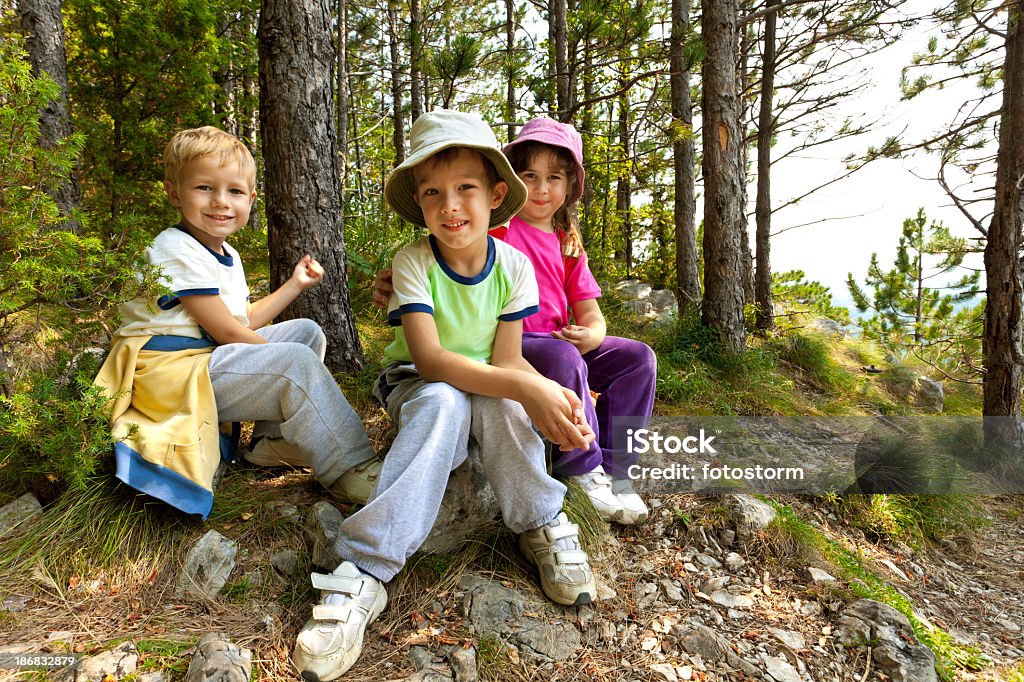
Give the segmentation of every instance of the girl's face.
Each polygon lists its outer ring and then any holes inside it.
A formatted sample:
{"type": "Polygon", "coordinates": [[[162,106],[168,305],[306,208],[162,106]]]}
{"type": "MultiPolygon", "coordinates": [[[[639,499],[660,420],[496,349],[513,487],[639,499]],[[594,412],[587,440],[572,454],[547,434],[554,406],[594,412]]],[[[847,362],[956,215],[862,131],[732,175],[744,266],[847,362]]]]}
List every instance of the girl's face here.
{"type": "Polygon", "coordinates": [[[521,219],[535,227],[553,232],[553,217],[564,204],[569,190],[569,178],[563,163],[554,152],[543,149],[532,155],[526,167],[519,171],[518,175],[524,182],[528,190],[528,201],[518,214],[521,219]]]}

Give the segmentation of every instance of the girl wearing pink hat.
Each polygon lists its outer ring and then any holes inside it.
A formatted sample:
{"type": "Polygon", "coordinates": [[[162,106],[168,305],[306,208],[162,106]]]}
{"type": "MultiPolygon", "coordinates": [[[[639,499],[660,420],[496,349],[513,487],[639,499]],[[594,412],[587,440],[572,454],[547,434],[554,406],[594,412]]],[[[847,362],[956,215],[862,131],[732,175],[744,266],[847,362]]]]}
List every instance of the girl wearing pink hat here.
{"type": "Polygon", "coordinates": [[[598,436],[589,448],[555,453],[554,471],[579,483],[605,520],[627,525],[646,520],[649,509],[633,489],[626,471],[637,462],[637,456],[613,445],[611,419],[626,419],[632,427],[645,428],[652,414],[656,376],[656,355],[644,342],[606,335],[606,324],[597,301],[602,292],[589,268],[578,225],[577,204],[583,193],[582,139],[573,126],[540,116],[525,124],[516,140],[503,148],[515,171],[528,188],[528,201],[506,227],[496,228],[490,233],[526,254],[534,266],[540,293],[540,312],[524,319],[523,355],[541,374],[574,391],[583,400],[586,419],[598,436]],[[600,394],[596,401],[591,399],[590,389],[600,394]]]}

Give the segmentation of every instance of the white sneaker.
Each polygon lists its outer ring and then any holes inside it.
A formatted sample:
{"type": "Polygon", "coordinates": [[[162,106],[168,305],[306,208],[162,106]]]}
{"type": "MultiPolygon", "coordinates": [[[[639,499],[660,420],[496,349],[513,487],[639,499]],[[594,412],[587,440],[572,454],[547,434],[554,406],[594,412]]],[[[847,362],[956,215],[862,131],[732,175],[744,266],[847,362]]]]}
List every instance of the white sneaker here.
{"type": "Polygon", "coordinates": [[[356,662],[362,650],[366,627],[378,617],[388,601],[385,589],[377,579],[360,571],[353,563],[345,561],[329,575],[315,573],[311,574],[312,585],[323,592],[322,603],[313,607],[313,616],[298,634],[293,656],[294,663],[306,682],[325,682],[339,678],[356,662]]]}
{"type": "Polygon", "coordinates": [[[567,478],[580,486],[587,494],[591,502],[602,519],[608,522],[620,522],[625,510],[622,504],[613,491],[610,478],[606,474],[600,465],[593,470],[584,474],[567,476],[567,478]]]}
{"type": "Polygon", "coordinates": [[[521,533],[518,546],[526,558],[538,568],[542,590],[553,602],[564,605],[583,605],[591,602],[596,595],[596,583],[590,567],[588,556],[579,543],[577,526],[569,522],[565,513],[561,512],[546,525],[521,533]]]}
{"type": "Polygon", "coordinates": [[[624,511],[619,523],[625,525],[633,525],[645,521],[649,515],[649,510],[641,497],[635,492],[631,479],[623,479],[613,478],[611,486],[624,511]]]}

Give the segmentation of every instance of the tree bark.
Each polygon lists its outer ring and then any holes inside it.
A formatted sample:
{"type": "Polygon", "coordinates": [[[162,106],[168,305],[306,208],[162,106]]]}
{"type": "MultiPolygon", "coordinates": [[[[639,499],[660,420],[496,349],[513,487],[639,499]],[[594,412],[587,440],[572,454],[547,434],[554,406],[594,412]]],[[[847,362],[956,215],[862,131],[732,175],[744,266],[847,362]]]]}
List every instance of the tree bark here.
{"type": "Polygon", "coordinates": [[[506,88],[506,120],[509,124],[507,128],[507,142],[511,143],[515,138],[517,128],[514,124],[516,113],[515,62],[515,39],[516,33],[515,0],[505,0],[506,20],[506,75],[507,79],[506,88]]]}
{"type": "Polygon", "coordinates": [[[1009,5],[1003,81],[1003,100],[999,133],[995,205],[984,253],[987,301],[985,311],[983,346],[985,373],[983,385],[983,410],[987,444],[1007,447],[1019,453],[1024,441],[1020,420],[1023,359],[1021,355],[1022,330],[1020,265],[1018,259],[1024,215],[1024,0],[1016,0],[1009,5]]]}
{"type": "Polygon", "coordinates": [[[742,209],[743,191],[737,146],[745,143],[739,133],[739,102],[736,73],[737,35],[737,0],[720,0],[703,4],[702,31],[708,48],[702,68],[702,123],[704,198],[704,267],[705,289],[702,305],[702,322],[715,331],[728,348],[741,353],[745,347],[745,331],[743,321],[743,290],[742,235],[739,228],[742,209]]]}
{"type": "Polygon", "coordinates": [[[342,209],[339,214],[341,231],[343,235],[346,224],[345,208],[348,184],[349,158],[349,120],[348,49],[348,25],[347,0],[337,0],[337,70],[336,87],[338,156],[340,167],[339,200],[342,209]]]}
{"type": "MultiPolygon", "coordinates": [[[[617,178],[615,212],[620,216],[624,247],[624,258],[627,277],[632,277],[633,252],[633,244],[631,200],[632,196],[632,172],[633,156],[630,131],[630,114],[629,89],[624,89],[618,100],[619,105],[618,132],[619,141],[622,151],[622,165],[617,178]]],[[[624,73],[620,82],[620,88],[628,78],[628,73],[624,73]]],[[[628,71],[627,61],[623,63],[622,68],[628,71]]]]}
{"type": "Polygon", "coordinates": [[[395,151],[395,166],[400,165],[405,159],[405,143],[404,116],[402,100],[402,83],[398,24],[399,20],[398,13],[393,0],[388,3],[387,15],[388,20],[391,67],[391,91],[393,111],[393,144],[395,151]]]}
{"type": "Polygon", "coordinates": [[[567,0],[549,0],[549,31],[554,47],[554,81],[556,85],[556,118],[568,123],[569,113],[572,109],[571,94],[569,86],[568,59],[567,10],[567,0]]]}
{"type": "Polygon", "coordinates": [[[776,61],[776,25],[778,0],[768,0],[764,31],[764,43],[757,137],[757,181],[755,214],[756,226],[755,246],[756,250],[755,288],[756,328],[764,332],[775,326],[771,288],[772,281],[770,259],[771,202],[770,182],[771,164],[771,145],[774,132],[773,102],[776,61]]]}
{"type": "MultiPolygon", "coordinates": [[[[37,77],[45,74],[59,86],[59,94],[40,111],[40,144],[47,149],[53,149],[73,132],[69,111],[67,69],[64,30],[60,0],[19,0],[18,5],[22,30],[25,34],[33,75],[37,77]]],[[[76,168],[72,170],[68,178],[49,191],[63,217],[71,217],[81,204],[80,191],[76,168]]],[[[82,226],[76,218],[61,223],[60,229],[78,234],[82,226]]]]}
{"type": "Polygon", "coordinates": [[[695,224],[695,152],[693,138],[693,115],[690,91],[690,71],[684,55],[684,47],[690,19],[690,0],[672,0],[672,26],[670,52],[670,75],[672,115],[674,126],[681,126],[685,130],[673,130],[674,194],[674,217],[676,252],[676,294],[680,307],[697,302],[700,296],[700,286],[695,224]]]}
{"type": "Polygon", "coordinates": [[[340,216],[342,212],[332,87],[334,58],[330,0],[262,0],[259,31],[260,123],[265,170],[266,205],[272,286],[277,287],[288,279],[296,262],[309,252],[325,269],[325,284],[306,291],[281,314],[281,319],[309,317],[318,322],[328,337],[326,364],[331,371],[354,371],[362,367],[363,359],[350,305],[346,266],[347,260],[340,216]]]}
{"type": "MultiPolygon", "coordinates": [[[[742,193],[738,217],[742,265],[743,302],[752,301],[754,297],[754,263],[751,251],[746,210],[747,206],[746,193],[748,160],[747,97],[749,90],[749,77],[748,60],[751,47],[750,33],[744,25],[737,20],[740,44],[736,73],[739,102],[738,115],[738,132],[741,142],[736,148],[742,193]]],[[[751,0],[740,0],[740,11],[745,12],[749,7],[751,0]]]]}
{"type": "Polygon", "coordinates": [[[410,0],[410,95],[411,117],[410,124],[415,122],[423,112],[423,94],[421,86],[422,75],[421,71],[422,57],[422,37],[421,14],[419,0],[410,0]]]}

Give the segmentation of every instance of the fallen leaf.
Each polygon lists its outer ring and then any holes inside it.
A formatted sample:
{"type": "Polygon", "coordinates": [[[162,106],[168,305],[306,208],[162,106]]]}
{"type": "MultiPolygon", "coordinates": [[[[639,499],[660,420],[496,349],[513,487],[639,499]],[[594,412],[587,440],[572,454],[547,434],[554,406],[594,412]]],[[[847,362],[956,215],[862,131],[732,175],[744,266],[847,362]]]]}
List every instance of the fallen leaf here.
{"type": "Polygon", "coordinates": [[[246,512],[242,513],[241,518],[243,521],[247,521],[251,519],[253,517],[253,513],[251,512],[246,512]]]}
{"type": "Polygon", "coordinates": [[[508,653],[510,661],[514,664],[520,664],[520,659],[518,650],[512,647],[508,647],[508,653]]]}
{"type": "Polygon", "coordinates": [[[75,589],[80,585],[82,580],[80,576],[72,576],[69,578],[68,585],[69,589],[75,589]]]}

